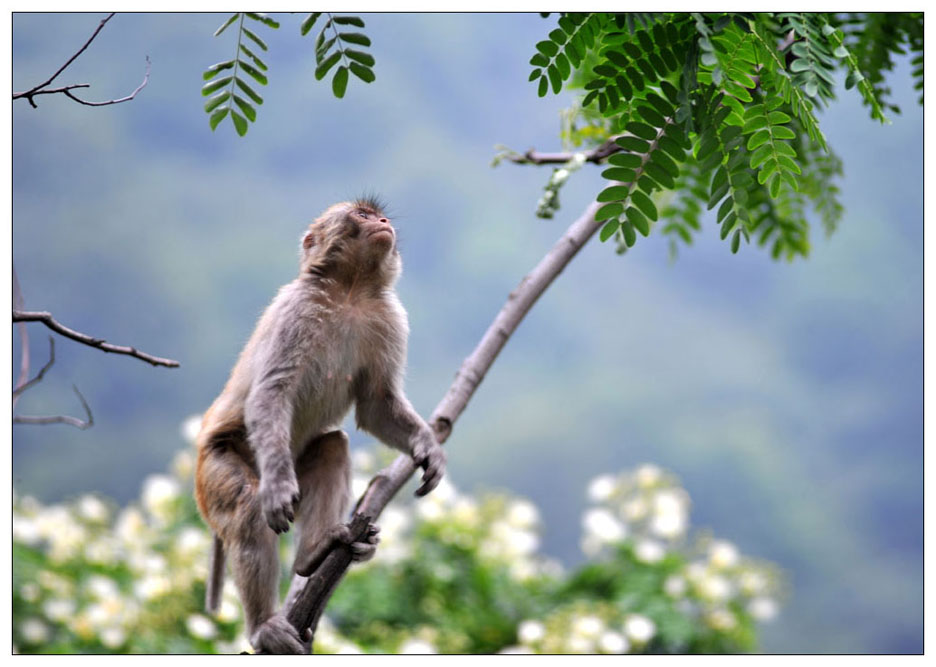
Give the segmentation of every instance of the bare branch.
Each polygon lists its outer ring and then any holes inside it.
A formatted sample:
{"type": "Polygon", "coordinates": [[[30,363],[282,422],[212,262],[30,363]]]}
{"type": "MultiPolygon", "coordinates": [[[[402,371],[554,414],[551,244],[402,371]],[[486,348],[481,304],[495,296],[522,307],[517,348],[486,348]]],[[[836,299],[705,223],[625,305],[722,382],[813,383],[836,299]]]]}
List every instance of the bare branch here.
{"type": "Polygon", "coordinates": [[[79,56],[83,53],[97,36],[106,24],[115,14],[111,13],[102,20],[95,31],[82,47],[65,62],[50,78],[28,90],[13,94],[12,99],[15,100],[25,98],[33,108],[37,108],[35,97],[40,95],[57,94],[62,94],[83,105],[90,106],[105,106],[125,102],[133,99],[147,84],[150,72],[150,61],[147,55],[146,60],[146,67],[143,81],[132,93],[122,98],[99,102],[91,102],[81,99],[71,92],[75,89],[91,87],[89,83],[74,84],[52,89],[46,88],[79,56]]]}
{"type": "Polygon", "coordinates": [[[71,386],[79,399],[84,409],[88,419],[84,421],[74,417],[65,415],[45,416],[17,416],[13,417],[13,423],[40,425],[63,423],[84,430],[94,425],[93,415],[85,399],[75,385],[71,386]]]}
{"type": "MultiPolygon", "coordinates": [[[[144,78],[140,85],[130,94],[122,98],[109,100],[102,102],[89,102],[78,97],[70,92],[71,89],[83,87],[87,87],[87,85],[79,85],[66,87],[61,90],[67,97],[83,105],[97,107],[123,103],[131,100],[147,85],[150,72],[150,67],[151,63],[149,57],[145,56],[146,66],[144,78]]],[[[60,92],[58,91],[49,91],[52,92],[60,92]]]]}
{"type": "Polygon", "coordinates": [[[176,367],[180,365],[178,361],[156,357],[140,351],[133,347],[121,346],[108,343],[103,339],[94,338],[88,335],[69,328],[56,321],[49,312],[34,312],[13,310],[13,322],[29,322],[34,321],[41,322],[53,331],[86,345],[111,353],[128,355],[145,361],[155,366],[176,367]]]}
{"type": "MultiPolygon", "coordinates": [[[[575,152],[542,153],[530,148],[525,154],[509,153],[502,158],[518,164],[563,164],[574,158],[575,152]]],[[[623,134],[610,138],[598,147],[584,153],[585,161],[599,164],[609,156],[623,149],[614,140],[623,134]]]]}
{"type": "MultiPolygon", "coordinates": [[[[15,386],[17,390],[27,382],[30,366],[30,351],[28,331],[25,323],[18,323],[18,329],[20,334],[21,344],[21,354],[20,373],[15,386]]],[[[13,294],[13,308],[21,310],[24,309],[24,301],[19,283],[17,274],[13,265],[12,272],[13,294]]],[[[13,395],[12,406],[14,409],[18,398],[18,392],[14,391],[13,395]]]]}
{"type": "MultiPolygon", "coordinates": [[[[447,393],[435,409],[430,422],[440,443],[448,438],[453,426],[501,350],[527,313],[546,289],[603,223],[594,220],[599,204],[593,201],[536,266],[509,295],[506,302],[472,353],[463,363],[447,393]]],[[[347,545],[338,544],[333,547],[317,570],[309,577],[294,575],[284,606],[287,617],[302,637],[313,637],[319,619],[329,598],[350,564],[351,555],[347,545]]],[[[358,502],[350,526],[353,542],[364,538],[369,523],[375,520],[393,497],[405,484],[417,469],[410,456],[400,455],[390,465],[375,476],[358,502]]]]}
{"type": "Polygon", "coordinates": [[[16,400],[20,395],[33,386],[41,382],[46,372],[55,363],[55,354],[54,339],[50,334],[49,339],[50,350],[48,362],[43,366],[35,377],[29,381],[18,383],[13,392],[14,406],[16,400]]]}

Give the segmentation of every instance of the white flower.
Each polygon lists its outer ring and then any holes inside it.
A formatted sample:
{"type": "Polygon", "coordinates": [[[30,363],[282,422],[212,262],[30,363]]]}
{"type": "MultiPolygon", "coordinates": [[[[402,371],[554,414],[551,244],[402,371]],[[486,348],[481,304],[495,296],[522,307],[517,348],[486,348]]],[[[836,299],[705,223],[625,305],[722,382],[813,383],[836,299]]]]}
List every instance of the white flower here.
{"type": "Polygon", "coordinates": [[[25,641],[31,644],[40,644],[46,642],[50,636],[49,628],[40,620],[36,618],[29,618],[22,622],[19,627],[20,633],[25,641]]]}
{"type": "Polygon", "coordinates": [[[626,653],[629,649],[629,643],[625,637],[621,634],[613,631],[606,631],[601,636],[598,643],[601,651],[608,654],[619,654],[626,653]]]}
{"type": "Polygon", "coordinates": [[[728,631],[736,627],[737,620],[734,614],[728,610],[721,607],[710,612],[707,616],[707,621],[712,628],[723,631],[728,631]]]}
{"type": "Polygon", "coordinates": [[[505,647],[498,651],[498,654],[510,655],[511,654],[534,654],[534,651],[528,647],[520,645],[513,645],[505,647]]]}
{"type": "Polygon", "coordinates": [[[193,614],[187,618],[186,625],[188,632],[194,637],[201,639],[212,639],[216,634],[216,628],[213,622],[208,618],[199,614],[193,614]]]}
{"type": "Polygon", "coordinates": [[[156,518],[165,521],[171,519],[173,506],[180,493],[179,483],[174,479],[165,475],[151,475],[145,480],[142,495],[143,506],[156,518]]]}
{"type": "Polygon", "coordinates": [[[468,497],[460,497],[455,503],[452,510],[452,515],[455,520],[469,526],[475,526],[480,518],[477,502],[468,497]]]}
{"type": "Polygon", "coordinates": [[[567,651],[571,653],[582,654],[592,653],[594,645],[593,641],[580,635],[570,635],[567,639],[565,644],[567,651]]]}
{"type": "Polygon", "coordinates": [[[716,541],[711,544],[709,551],[709,558],[712,565],[718,569],[726,569],[734,566],[738,563],[739,557],[737,548],[731,543],[727,541],[716,541]]]}
{"type": "Polygon", "coordinates": [[[767,578],[761,573],[753,570],[749,570],[742,573],[740,577],[740,586],[743,592],[748,595],[755,595],[761,593],[767,589],[767,578]]]}
{"type": "Polygon", "coordinates": [[[525,581],[535,576],[537,572],[537,569],[534,564],[528,559],[518,559],[510,564],[509,573],[512,578],[517,581],[525,581]]]}
{"type": "Polygon", "coordinates": [[[45,602],[42,608],[46,617],[54,621],[64,621],[74,615],[75,609],[75,604],[73,600],[69,599],[54,598],[45,602]]]}
{"type": "Polygon", "coordinates": [[[624,503],[621,507],[622,514],[627,521],[638,521],[645,517],[650,509],[645,499],[641,497],[635,497],[624,503]]]}
{"type": "Polygon", "coordinates": [[[685,494],[673,489],[668,489],[657,492],[653,499],[653,507],[654,515],[650,523],[650,530],[658,536],[671,539],[682,535],[688,527],[688,499],[685,494]]]}
{"type": "Polygon", "coordinates": [[[13,540],[29,545],[35,545],[43,538],[36,521],[20,516],[14,516],[12,524],[13,540]]]}
{"type": "Polygon", "coordinates": [[[99,637],[102,643],[109,648],[115,649],[123,645],[126,640],[126,633],[120,627],[112,626],[103,629],[99,634],[99,637]]]}
{"type": "Polygon", "coordinates": [[[86,520],[97,523],[104,523],[109,517],[109,512],[107,506],[98,498],[89,494],[81,497],[78,503],[78,513],[86,520]]]}
{"type": "Polygon", "coordinates": [[[556,185],[563,183],[570,175],[570,171],[564,168],[560,168],[555,170],[551,180],[556,185]]]}
{"type": "Polygon", "coordinates": [[[220,621],[228,623],[236,621],[240,616],[239,606],[230,600],[225,598],[221,603],[217,613],[217,617],[220,621]]]}
{"type": "Polygon", "coordinates": [[[587,615],[575,619],[572,624],[572,633],[589,638],[597,638],[604,628],[604,623],[602,619],[593,615],[587,615]]]}
{"type": "Polygon", "coordinates": [[[209,545],[209,539],[204,530],[190,526],[185,528],[179,533],[175,543],[175,549],[183,558],[192,558],[201,556],[207,553],[209,545]]]}
{"type": "Polygon", "coordinates": [[[635,479],[638,485],[642,488],[648,488],[653,486],[661,480],[662,476],[662,472],[659,467],[651,464],[644,464],[635,471],[635,479]]]}
{"type": "Polygon", "coordinates": [[[440,520],[444,515],[444,509],[441,503],[425,500],[416,504],[416,510],[419,516],[423,519],[430,522],[440,520]]]}
{"type": "Polygon", "coordinates": [[[144,600],[149,600],[167,594],[171,589],[171,583],[167,577],[159,575],[148,575],[137,581],[134,586],[134,591],[137,596],[144,600]]]}
{"type": "Polygon", "coordinates": [[[654,540],[643,539],[636,544],[634,550],[635,557],[640,561],[646,563],[655,563],[660,561],[666,556],[666,550],[660,543],[654,540]]]}
{"type": "Polygon", "coordinates": [[[748,612],[757,620],[766,622],[775,618],[778,612],[778,605],[772,598],[764,597],[758,597],[751,600],[747,607],[748,612]]]}
{"type": "Polygon", "coordinates": [[[376,459],[372,451],[365,449],[355,449],[351,454],[352,467],[356,470],[367,472],[369,472],[376,467],[376,459]]]}
{"type": "Polygon", "coordinates": [[[634,642],[642,644],[647,642],[652,639],[656,632],[656,627],[653,621],[645,616],[638,614],[630,614],[625,618],[624,627],[624,632],[627,637],[634,642]]]}
{"type": "Polygon", "coordinates": [[[537,642],[545,637],[545,627],[541,622],[533,620],[525,620],[518,625],[517,633],[518,639],[524,644],[532,644],[537,642]]]}
{"type": "Polygon", "coordinates": [[[608,510],[604,508],[593,508],[586,511],[583,517],[582,523],[586,534],[594,536],[601,542],[609,543],[618,541],[622,539],[626,536],[626,530],[622,523],[608,510]]]}
{"type": "Polygon", "coordinates": [[[115,531],[121,539],[130,544],[136,544],[140,542],[146,527],[143,516],[137,508],[133,507],[128,507],[122,511],[118,516],[115,527],[115,531]]]}
{"type": "Polygon", "coordinates": [[[355,498],[360,498],[364,493],[368,487],[369,483],[368,479],[359,475],[354,475],[352,479],[351,488],[351,495],[355,498]]]}
{"type": "Polygon", "coordinates": [[[732,592],[732,588],[731,584],[725,577],[715,574],[711,574],[702,578],[698,583],[699,593],[705,598],[716,601],[723,600],[731,596],[732,592]]]}
{"type": "Polygon", "coordinates": [[[193,414],[185,419],[180,426],[180,432],[184,440],[190,444],[194,443],[201,429],[202,421],[202,414],[193,414]]]}
{"type": "Polygon", "coordinates": [[[507,522],[518,528],[530,528],[535,526],[539,520],[539,514],[537,509],[531,502],[524,500],[514,500],[510,505],[507,511],[507,522]]]}
{"type": "Polygon", "coordinates": [[[191,478],[194,472],[195,462],[192,452],[188,450],[180,450],[173,458],[171,464],[171,468],[176,477],[181,480],[187,480],[191,478]]]}
{"type": "Polygon", "coordinates": [[[680,597],[685,594],[687,587],[687,582],[681,577],[677,575],[671,575],[664,582],[664,592],[671,597],[680,597]]]}
{"type": "Polygon", "coordinates": [[[101,575],[92,575],[85,584],[88,591],[95,597],[102,600],[112,599],[120,595],[118,584],[111,578],[101,575]]]}
{"type": "Polygon", "coordinates": [[[605,474],[594,478],[589,484],[587,492],[588,498],[593,502],[602,502],[609,499],[615,491],[617,486],[617,480],[615,476],[609,474],[605,474]]]}
{"type": "Polygon", "coordinates": [[[91,563],[103,565],[110,565],[116,563],[119,545],[116,539],[109,535],[101,535],[86,544],[84,550],[84,557],[91,563]]]}
{"type": "Polygon", "coordinates": [[[417,639],[408,639],[398,648],[397,653],[400,654],[433,654],[437,653],[434,646],[428,642],[417,639]]]}
{"type": "Polygon", "coordinates": [[[39,599],[40,589],[36,583],[32,582],[27,582],[22,584],[19,591],[22,599],[28,602],[35,602],[39,599]]]}

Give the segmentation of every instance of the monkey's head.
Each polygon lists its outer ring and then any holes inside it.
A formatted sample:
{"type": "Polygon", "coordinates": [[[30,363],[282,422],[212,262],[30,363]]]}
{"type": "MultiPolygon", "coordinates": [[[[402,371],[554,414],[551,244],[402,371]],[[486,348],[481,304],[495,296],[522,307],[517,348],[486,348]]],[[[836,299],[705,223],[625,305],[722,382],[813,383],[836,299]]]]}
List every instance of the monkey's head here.
{"type": "Polygon", "coordinates": [[[353,201],[334,204],[312,223],[302,239],[302,253],[301,268],[303,274],[309,273],[325,277],[342,278],[354,278],[363,275],[373,276],[379,282],[386,285],[392,284],[401,272],[401,261],[396,246],[396,232],[383,211],[383,206],[376,198],[366,197],[353,201]]]}

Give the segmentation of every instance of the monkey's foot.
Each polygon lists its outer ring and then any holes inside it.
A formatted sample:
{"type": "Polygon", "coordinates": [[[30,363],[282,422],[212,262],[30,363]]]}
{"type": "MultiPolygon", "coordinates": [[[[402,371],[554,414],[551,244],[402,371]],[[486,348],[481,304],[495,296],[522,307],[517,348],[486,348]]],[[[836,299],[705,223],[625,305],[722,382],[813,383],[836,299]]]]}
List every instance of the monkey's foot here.
{"type": "Polygon", "coordinates": [[[305,647],[296,630],[282,615],[276,614],[260,625],[250,638],[250,642],[257,653],[278,654],[302,654],[306,653],[305,647]]]}
{"type": "Polygon", "coordinates": [[[369,560],[375,555],[377,546],[380,540],[378,535],[380,528],[376,524],[370,523],[363,539],[358,542],[351,542],[348,545],[352,553],[352,560],[358,562],[363,562],[369,560]]]}

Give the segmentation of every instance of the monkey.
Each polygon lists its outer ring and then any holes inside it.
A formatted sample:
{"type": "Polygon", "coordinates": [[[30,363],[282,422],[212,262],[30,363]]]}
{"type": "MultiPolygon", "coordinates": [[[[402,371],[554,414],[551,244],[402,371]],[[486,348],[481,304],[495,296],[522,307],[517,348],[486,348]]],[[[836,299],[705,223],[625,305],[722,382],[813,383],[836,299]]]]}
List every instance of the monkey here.
{"type": "Polygon", "coordinates": [[[431,428],[414,409],[402,390],[408,328],[406,313],[393,287],[402,269],[395,229],[374,197],[332,205],[308,227],[301,240],[299,277],[281,288],[260,319],[238,359],[223,390],[205,414],[197,441],[195,496],[200,513],[215,535],[215,551],[208,586],[208,607],[216,606],[226,555],[230,558],[235,582],[244,611],[250,644],[260,653],[302,653],[305,639],[278,610],[278,535],[296,523],[296,555],[292,570],[308,577],[322,560],[322,554],[335,540],[349,545],[354,560],[367,560],[375,553],[378,528],[372,524],[364,540],[354,543],[343,520],[350,498],[350,465],[347,434],[337,428],[354,405],[357,426],[388,445],[409,455],[424,471],[417,496],[432,492],[445,473],[446,457],[431,428]]]}

